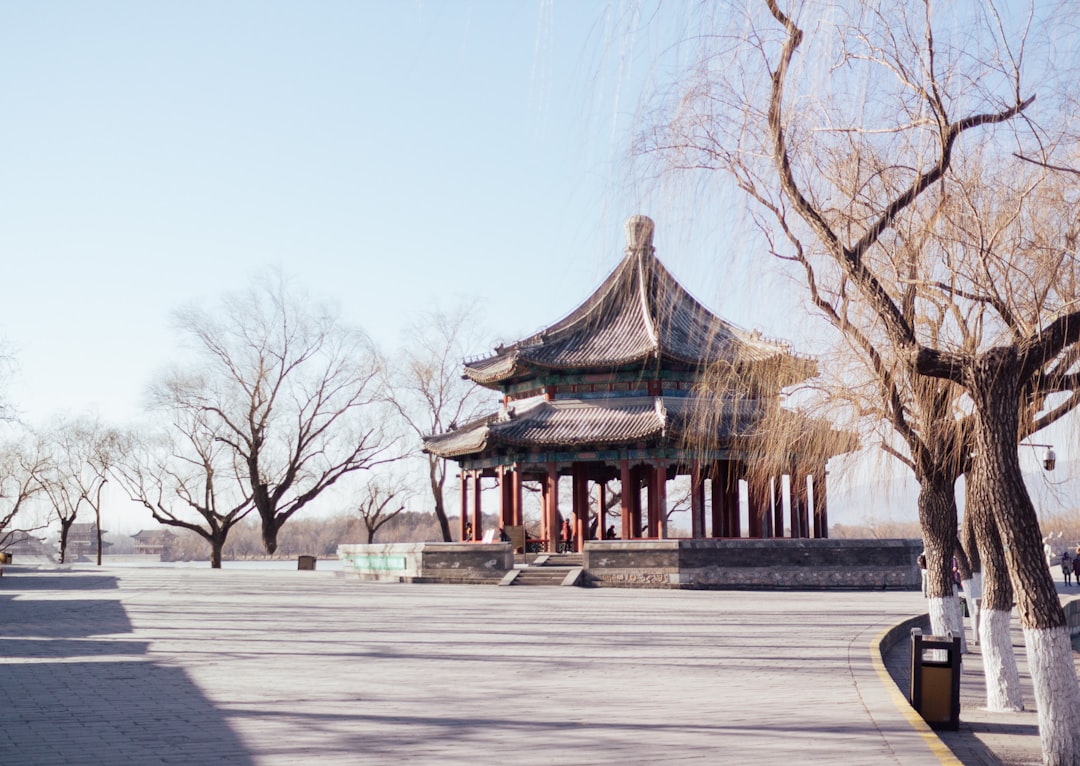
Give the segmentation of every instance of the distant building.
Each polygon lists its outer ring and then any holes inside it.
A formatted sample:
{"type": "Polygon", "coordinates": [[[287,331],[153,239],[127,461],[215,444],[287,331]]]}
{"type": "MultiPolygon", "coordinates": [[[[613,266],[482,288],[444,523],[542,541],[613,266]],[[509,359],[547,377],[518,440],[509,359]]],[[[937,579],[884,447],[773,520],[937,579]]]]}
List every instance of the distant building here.
{"type": "Polygon", "coordinates": [[[176,535],[168,530],[141,530],[136,534],[131,536],[134,542],[134,553],[144,555],[158,555],[162,561],[169,561],[171,557],[171,551],[176,535]]]}
{"type": "Polygon", "coordinates": [[[13,531],[11,536],[3,547],[4,551],[15,556],[24,556],[43,557],[50,556],[50,552],[42,539],[33,536],[23,531],[13,531]]]}
{"type": "MultiPolygon", "coordinates": [[[[82,523],[76,522],[71,525],[68,535],[66,557],[66,561],[74,561],[83,558],[97,558],[97,525],[93,522],[82,523]]],[[[105,548],[109,547],[112,543],[102,542],[105,548]]],[[[102,535],[106,534],[107,530],[102,530],[102,535]]]]}

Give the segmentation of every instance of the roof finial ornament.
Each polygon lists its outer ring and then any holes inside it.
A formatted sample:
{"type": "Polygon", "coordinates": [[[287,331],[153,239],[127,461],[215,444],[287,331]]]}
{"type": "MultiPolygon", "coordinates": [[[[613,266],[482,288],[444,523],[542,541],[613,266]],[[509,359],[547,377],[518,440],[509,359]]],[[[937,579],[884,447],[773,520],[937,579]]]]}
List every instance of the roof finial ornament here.
{"type": "Polygon", "coordinates": [[[651,255],[654,251],[652,243],[655,224],[649,217],[642,215],[633,215],[625,222],[625,230],[627,241],[627,254],[644,251],[651,255]]]}

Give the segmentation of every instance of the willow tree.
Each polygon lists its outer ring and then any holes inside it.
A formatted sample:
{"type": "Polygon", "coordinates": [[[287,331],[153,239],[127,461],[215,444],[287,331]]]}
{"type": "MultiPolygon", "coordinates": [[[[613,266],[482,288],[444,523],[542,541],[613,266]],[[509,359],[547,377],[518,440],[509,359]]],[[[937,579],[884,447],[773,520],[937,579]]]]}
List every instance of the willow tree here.
{"type": "MultiPolygon", "coordinates": [[[[741,8],[722,8],[721,31],[697,36],[706,48],[676,106],[672,133],[661,131],[652,147],[687,168],[724,170],[768,217],[776,253],[796,264],[810,292],[840,310],[833,324],[879,366],[879,375],[910,382],[912,391],[954,387],[970,423],[971,483],[1007,545],[1004,554],[1024,631],[1036,693],[1044,760],[1054,764],[1080,763],[1080,698],[1064,614],[1043,558],[1037,516],[1023,483],[1016,443],[1032,413],[1055,408],[1054,394],[1076,389],[1074,346],[1080,338],[1077,266],[1070,227],[1077,216],[1069,194],[1060,195],[1059,215],[1044,216],[1038,236],[1024,242],[1021,253],[999,245],[992,231],[1014,204],[1026,205],[1025,189],[1047,189],[1061,182],[1053,171],[1077,145],[1067,133],[1071,116],[1059,85],[1062,81],[1050,48],[1032,57],[1029,20],[1015,32],[991,2],[939,12],[928,2],[825,4],[763,0],[744,16],[741,8]],[[917,236],[943,202],[972,177],[982,182],[962,192],[972,220],[980,223],[979,237],[950,246],[930,247],[917,236]],[[1024,157],[1043,163],[1033,172],[1024,157]]],[[[944,598],[951,586],[939,582],[952,543],[944,543],[953,486],[938,476],[940,464],[954,456],[932,455],[920,480],[919,512],[929,536],[933,594],[944,598]]],[[[931,434],[943,415],[923,400],[903,393],[895,408],[931,434]]]]}

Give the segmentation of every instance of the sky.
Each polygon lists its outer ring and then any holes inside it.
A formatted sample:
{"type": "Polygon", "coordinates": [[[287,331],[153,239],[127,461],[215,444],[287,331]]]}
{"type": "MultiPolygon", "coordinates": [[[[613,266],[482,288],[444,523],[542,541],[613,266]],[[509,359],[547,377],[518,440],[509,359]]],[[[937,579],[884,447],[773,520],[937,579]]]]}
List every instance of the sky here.
{"type": "MultiPolygon", "coordinates": [[[[7,397],[30,423],[59,412],[95,411],[110,421],[127,422],[140,413],[146,384],[179,352],[171,312],[191,302],[212,302],[269,269],[280,269],[314,296],[330,300],[386,349],[402,344],[402,328],[429,307],[476,299],[494,335],[510,340],[553,321],[587,295],[623,254],[622,220],[639,211],[660,218],[643,186],[626,180],[625,162],[646,64],[635,73],[628,46],[648,60],[650,52],[624,34],[637,4],[576,2],[328,2],[131,3],[130,2],[0,4],[0,242],[5,270],[0,286],[0,333],[17,363],[7,397]]],[[[657,238],[684,253],[664,259],[675,269],[695,261],[684,235],[660,219],[657,238]]]]}
{"type": "Polygon", "coordinates": [[[143,410],[144,391],[160,370],[184,354],[171,314],[190,303],[211,304],[269,270],[281,270],[316,298],[329,300],[388,352],[408,342],[402,331],[428,309],[475,300],[493,341],[512,341],[555,321],[583,300],[623,256],[622,221],[639,212],[655,218],[657,255],[695,296],[730,322],[800,344],[808,334],[800,293],[777,272],[729,273],[714,266],[722,248],[760,246],[737,216],[696,209],[692,195],[673,195],[635,163],[631,150],[651,93],[674,64],[680,5],[627,0],[512,0],[349,2],[66,2],[0,3],[0,339],[15,362],[2,394],[28,423],[39,424],[59,413],[95,413],[116,426],[135,421],[143,410]]]}

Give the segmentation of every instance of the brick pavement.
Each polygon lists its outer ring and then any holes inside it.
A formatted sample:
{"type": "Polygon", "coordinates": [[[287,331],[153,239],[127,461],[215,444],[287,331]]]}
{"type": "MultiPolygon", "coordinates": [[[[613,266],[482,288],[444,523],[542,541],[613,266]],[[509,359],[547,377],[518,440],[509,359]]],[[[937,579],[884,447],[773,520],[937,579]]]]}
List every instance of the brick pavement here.
{"type": "Polygon", "coordinates": [[[322,763],[518,764],[853,763],[938,764],[940,758],[900,711],[870,661],[869,643],[884,628],[922,609],[920,594],[895,592],[774,593],[365,584],[324,572],[169,569],[31,570],[12,567],[0,581],[0,751],[19,764],[322,763]]]}

